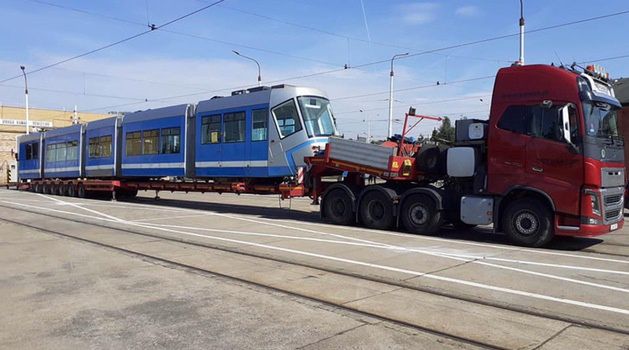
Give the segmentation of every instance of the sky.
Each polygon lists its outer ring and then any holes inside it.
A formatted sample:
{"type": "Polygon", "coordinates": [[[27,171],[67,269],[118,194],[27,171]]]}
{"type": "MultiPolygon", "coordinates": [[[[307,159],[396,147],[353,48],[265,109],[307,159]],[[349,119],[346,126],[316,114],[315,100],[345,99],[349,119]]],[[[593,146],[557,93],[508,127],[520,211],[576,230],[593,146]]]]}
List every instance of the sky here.
{"type": "MultiPolygon", "coordinates": [[[[394,67],[394,132],[402,130],[400,121],[410,106],[416,107],[417,114],[487,119],[491,99],[494,73],[518,59],[519,42],[516,36],[427,53],[432,50],[518,33],[519,0],[454,0],[432,1],[385,0],[227,0],[172,24],[112,47],[29,75],[29,95],[31,108],[73,109],[76,105],[79,112],[125,112],[200,101],[216,95],[228,95],[231,91],[256,85],[257,69],[255,63],[237,56],[232,50],[257,59],[261,66],[263,84],[272,85],[282,83],[315,87],[325,91],[331,100],[340,131],[349,137],[370,132],[372,137],[385,137],[387,129],[390,58],[394,55],[409,52],[409,57],[396,59],[394,67]]],[[[27,72],[101,47],[147,30],[150,23],[157,26],[210,4],[211,0],[0,0],[0,80],[17,77],[0,84],[0,104],[7,106],[24,106],[24,96],[20,65],[25,65],[27,72]]],[[[629,76],[629,17],[628,13],[605,18],[526,34],[525,62],[549,64],[598,61],[615,78],[629,76]]],[[[523,0],[527,30],[533,30],[629,10],[629,3],[624,0],[591,1],[571,0],[523,0]]],[[[414,133],[427,135],[439,124],[425,120],[414,133]]]]}

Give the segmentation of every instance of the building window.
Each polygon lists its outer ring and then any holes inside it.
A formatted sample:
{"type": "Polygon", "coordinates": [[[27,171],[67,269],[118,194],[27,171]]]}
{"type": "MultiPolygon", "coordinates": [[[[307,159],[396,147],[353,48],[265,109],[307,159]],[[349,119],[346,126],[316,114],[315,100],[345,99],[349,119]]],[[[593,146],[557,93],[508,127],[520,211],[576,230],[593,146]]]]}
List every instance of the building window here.
{"type": "Polygon", "coordinates": [[[236,112],[232,113],[226,113],[223,118],[224,122],[224,142],[241,142],[245,141],[245,133],[246,127],[245,116],[246,116],[245,112],[236,112]]]}
{"type": "Polygon", "coordinates": [[[180,128],[178,127],[176,128],[169,128],[161,129],[161,149],[160,153],[167,154],[180,153],[180,128]]]}
{"type": "Polygon", "coordinates": [[[126,134],[126,155],[129,156],[142,155],[142,141],[140,132],[130,132],[126,134]]]}
{"type": "Polygon", "coordinates": [[[278,106],[274,108],[272,112],[276,122],[281,139],[284,138],[301,130],[302,128],[299,118],[296,106],[294,100],[291,99],[278,106]]]}
{"type": "Polygon", "coordinates": [[[252,115],[252,134],[251,141],[262,141],[267,140],[268,136],[268,109],[259,109],[257,110],[253,110],[252,115]]]}
{"type": "Polygon", "coordinates": [[[202,118],[202,137],[201,144],[213,144],[220,143],[221,125],[221,115],[212,115],[203,117],[202,118]]]}
{"type": "Polygon", "coordinates": [[[142,132],[143,144],[143,150],[142,154],[147,155],[158,154],[159,146],[159,130],[148,130],[142,132]]]}

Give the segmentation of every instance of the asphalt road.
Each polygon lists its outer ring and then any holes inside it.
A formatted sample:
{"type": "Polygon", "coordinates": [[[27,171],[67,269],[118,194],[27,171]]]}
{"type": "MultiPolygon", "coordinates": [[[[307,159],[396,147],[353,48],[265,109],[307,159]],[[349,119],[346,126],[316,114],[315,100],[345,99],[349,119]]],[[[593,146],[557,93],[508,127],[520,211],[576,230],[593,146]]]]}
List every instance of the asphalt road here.
{"type": "Polygon", "coordinates": [[[629,228],[596,238],[559,238],[548,249],[528,249],[509,245],[503,236],[482,228],[469,231],[442,230],[439,235],[428,237],[397,232],[327,225],[319,220],[317,208],[304,199],[280,202],[277,197],[165,193],[156,201],[149,192],[130,202],[70,198],[0,190],[0,327],[0,347],[13,348],[94,346],[98,347],[229,348],[340,348],[476,347],[534,349],[592,348],[629,349],[629,228]]]}

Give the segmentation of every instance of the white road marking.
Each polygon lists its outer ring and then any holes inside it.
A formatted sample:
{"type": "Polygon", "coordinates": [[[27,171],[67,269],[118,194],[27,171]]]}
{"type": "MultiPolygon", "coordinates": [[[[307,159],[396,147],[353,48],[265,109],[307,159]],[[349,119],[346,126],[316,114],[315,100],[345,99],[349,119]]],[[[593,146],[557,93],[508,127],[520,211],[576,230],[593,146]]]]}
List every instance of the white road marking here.
{"type": "MultiPolygon", "coordinates": [[[[531,249],[502,245],[464,241],[456,239],[444,238],[426,236],[392,232],[372,229],[347,226],[334,225],[322,223],[314,223],[310,222],[279,219],[256,218],[260,224],[270,224],[267,222],[260,222],[265,220],[270,221],[275,221],[292,223],[302,225],[301,224],[327,227],[344,230],[348,230],[374,233],[389,236],[396,236],[421,240],[437,241],[442,243],[457,244],[497,249],[546,255],[561,256],[581,259],[601,261],[629,264],[629,260],[625,260],[573,254],[541,249],[531,249]]],[[[184,208],[170,208],[169,210],[177,211],[200,212],[210,212],[237,220],[247,219],[252,221],[252,219],[240,216],[222,214],[207,210],[192,209],[184,208]]],[[[138,203],[127,203],[129,208],[136,207],[155,208],[154,205],[138,203]]],[[[292,229],[305,230],[291,226],[286,226],[292,229]]]]}
{"type": "MultiPolygon", "coordinates": [[[[629,310],[603,305],[590,303],[569,299],[540,294],[475,282],[442,276],[429,274],[422,272],[382,265],[342,258],[276,246],[215,236],[196,234],[196,233],[174,230],[162,227],[154,226],[126,221],[118,218],[114,219],[108,219],[100,217],[92,217],[82,214],[23,204],[14,203],[17,205],[39,209],[92,218],[93,219],[109,221],[117,223],[174,233],[211,239],[253,246],[295,254],[314,257],[322,259],[336,261],[354,265],[365,266],[383,270],[396,272],[463,285],[483,289],[495,291],[537,299],[551,301],[593,309],[601,310],[620,314],[629,315],[629,310]]],[[[2,201],[3,203],[14,204],[10,202],[2,201]]]]}
{"type": "Polygon", "coordinates": [[[73,206],[73,207],[93,213],[116,221],[123,221],[123,219],[118,218],[98,211],[87,208],[82,207],[81,205],[65,201],[49,196],[42,194],[38,194],[36,195],[40,196],[44,198],[47,198],[61,204],[73,206]]]}
{"type": "Polygon", "coordinates": [[[476,264],[538,276],[553,279],[605,289],[613,290],[625,293],[629,293],[629,289],[622,288],[598,283],[589,282],[581,280],[533,271],[501,265],[493,264],[478,260],[478,258],[471,258],[460,256],[453,254],[447,254],[425,250],[401,247],[399,246],[384,246],[375,244],[330,240],[307,237],[290,236],[274,234],[217,229],[204,228],[165,224],[147,223],[147,225],[172,228],[202,231],[233,234],[284,238],[288,239],[314,241],[325,243],[347,245],[359,246],[377,249],[393,250],[403,252],[412,252],[449,259],[454,260],[468,262],[476,264]]]}
{"type": "Polygon", "coordinates": [[[134,220],[130,220],[128,221],[135,222],[142,222],[160,220],[169,220],[186,218],[195,217],[211,216],[213,214],[190,214],[190,215],[170,216],[151,218],[134,220]]]}

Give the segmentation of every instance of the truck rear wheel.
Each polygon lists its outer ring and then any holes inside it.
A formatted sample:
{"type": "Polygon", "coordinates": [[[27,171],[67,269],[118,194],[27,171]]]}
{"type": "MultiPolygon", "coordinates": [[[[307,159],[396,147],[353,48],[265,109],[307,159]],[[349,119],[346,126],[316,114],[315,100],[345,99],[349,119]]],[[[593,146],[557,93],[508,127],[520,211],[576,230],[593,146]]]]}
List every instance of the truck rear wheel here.
{"type": "Polygon", "coordinates": [[[442,223],[442,213],[438,210],[434,200],[427,195],[419,194],[414,194],[406,198],[403,203],[400,214],[403,226],[410,232],[416,234],[422,234],[431,235],[436,233],[439,229],[442,223]]]}
{"type": "Polygon", "coordinates": [[[392,226],[394,217],[393,206],[393,201],[388,195],[381,191],[375,190],[371,190],[364,195],[360,202],[359,213],[360,222],[369,228],[382,229],[386,229],[392,226]]]}
{"type": "Polygon", "coordinates": [[[503,224],[503,230],[514,244],[531,247],[539,247],[548,243],[554,237],[551,212],[543,202],[533,198],[525,198],[516,200],[509,204],[505,210],[505,214],[503,224]]]}
{"type": "Polygon", "coordinates": [[[334,189],[325,195],[321,204],[323,208],[326,220],[333,224],[344,225],[349,225],[354,223],[354,213],[352,207],[352,199],[344,189],[334,189]]]}

